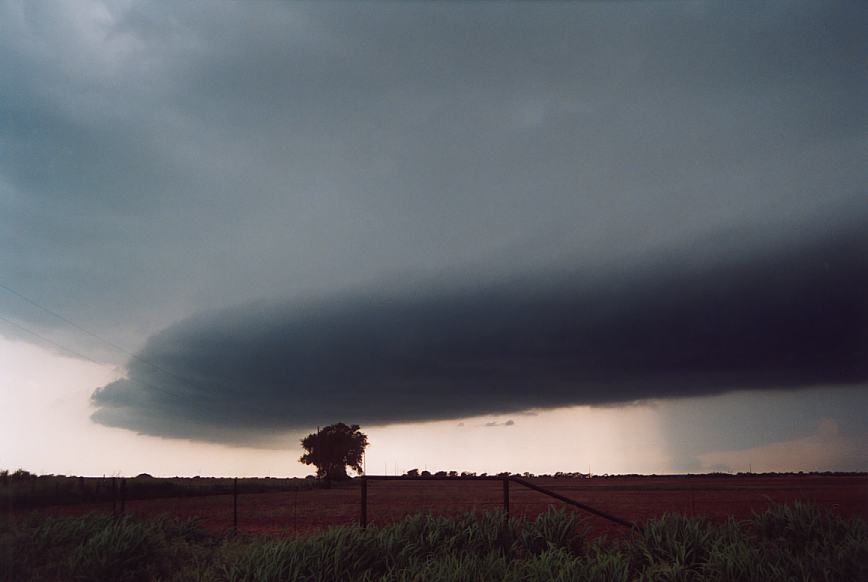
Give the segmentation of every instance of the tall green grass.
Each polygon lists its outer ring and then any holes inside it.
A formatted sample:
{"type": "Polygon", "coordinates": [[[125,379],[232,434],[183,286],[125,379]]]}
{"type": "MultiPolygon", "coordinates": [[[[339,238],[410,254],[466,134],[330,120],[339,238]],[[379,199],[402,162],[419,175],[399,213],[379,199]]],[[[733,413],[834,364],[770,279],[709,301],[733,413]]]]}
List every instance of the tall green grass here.
{"type": "Polygon", "coordinates": [[[868,529],[862,520],[842,518],[806,505],[776,506],[744,522],[713,523],[701,518],[670,515],[640,524],[629,537],[616,541],[589,538],[583,521],[574,512],[552,509],[533,520],[506,517],[501,513],[471,514],[455,517],[416,515],[383,527],[338,527],[314,536],[281,539],[241,536],[220,538],[205,535],[194,521],[179,521],[166,518],[148,521],[99,515],[72,518],[36,519],[0,529],[0,575],[6,580],[159,580],[278,581],[291,580],[333,582],[356,580],[373,582],[410,581],[595,581],[599,582],[656,581],[868,581],[868,529]]]}
{"type": "Polygon", "coordinates": [[[129,516],[92,514],[79,517],[51,518],[34,517],[14,525],[7,521],[0,530],[0,580],[32,580],[133,581],[171,578],[178,567],[202,552],[206,538],[195,520],[180,520],[164,517],[152,520],[139,520],[129,516]]]}

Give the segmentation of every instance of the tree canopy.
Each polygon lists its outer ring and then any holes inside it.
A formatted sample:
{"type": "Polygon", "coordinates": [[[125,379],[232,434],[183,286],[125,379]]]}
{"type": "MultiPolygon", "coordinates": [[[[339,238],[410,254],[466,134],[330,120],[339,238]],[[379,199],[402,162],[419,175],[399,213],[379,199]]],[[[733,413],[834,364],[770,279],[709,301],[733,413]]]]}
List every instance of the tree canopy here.
{"type": "Polygon", "coordinates": [[[321,428],[300,441],[306,453],[298,460],[302,463],[317,466],[317,477],[331,480],[348,479],[346,468],[348,466],[358,473],[362,472],[362,463],[365,449],[368,444],[367,435],[361,432],[359,425],[347,425],[343,423],[338,423],[321,428]]]}

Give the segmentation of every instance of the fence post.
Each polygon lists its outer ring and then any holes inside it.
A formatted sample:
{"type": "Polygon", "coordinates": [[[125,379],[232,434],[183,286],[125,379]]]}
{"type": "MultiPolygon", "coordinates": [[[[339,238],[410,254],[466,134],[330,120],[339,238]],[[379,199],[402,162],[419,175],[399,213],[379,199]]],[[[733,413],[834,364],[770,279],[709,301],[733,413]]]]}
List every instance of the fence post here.
{"type": "Polygon", "coordinates": [[[126,480],[124,477],[121,481],[120,494],[120,511],[122,515],[125,511],[126,489],[126,480]]]}
{"type": "Polygon", "coordinates": [[[623,519],[614,516],[577,501],[564,496],[554,491],[547,489],[514,475],[510,480],[530,489],[534,490],[574,506],[608,520],[628,528],[633,528],[634,524],[623,519]]]}
{"type": "Polygon", "coordinates": [[[238,479],[236,476],[233,483],[233,532],[237,534],[238,520],[238,513],[237,509],[238,501],[238,479]]]}
{"type": "Polygon", "coordinates": [[[509,478],[505,477],[503,480],[503,509],[506,517],[508,520],[510,507],[509,492],[509,478]]]}
{"type": "Polygon", "coordinates": [[[112,491],[111,495],[112,501],[112,513],[117,513],[117,481],[116,477],[111,477],[111,487],[112,491]]]}
{"type": "Polygon", "coordinates": [[[366,528],[367,524],[367,477],[363,474],[361,477],[361,490],[360,523],[361,528],[366,528]]]}

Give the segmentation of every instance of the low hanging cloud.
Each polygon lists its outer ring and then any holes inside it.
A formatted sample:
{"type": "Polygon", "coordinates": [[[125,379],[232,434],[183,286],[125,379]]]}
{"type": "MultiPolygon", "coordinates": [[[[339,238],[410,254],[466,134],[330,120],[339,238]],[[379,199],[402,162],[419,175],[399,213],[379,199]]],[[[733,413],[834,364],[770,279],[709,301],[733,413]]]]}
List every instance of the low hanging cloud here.
{"type": "Polygon", "coordinates": [[[493,421],[488,422],[483,425],[486,427],[507,427],[514,426],[515,422],[511,419],[510,419],[503,422],[493,421]]]}
{"type": "Polygon", "coordinates": [[[701,246],[592,272],[576,270],[555,275],[534,274],[491,283],[373,291],[299,303],[265,302],[205,313],[178,323],[151,338],[129,366],[128,377],[98,389],[93,396],[96,422],[151,434],[228,442],[253,441],[283,432],[338,421],[370,424],[455,418],[579,404],[604,405],[649,399],[705,395],[741,389],[787,389],[854,384],[868,379],[865,353],[868,348],[868,241],[859,219],[846,228],[833,228],[823,234],[785,238],[738,253],[712,252],[701,246]]]}

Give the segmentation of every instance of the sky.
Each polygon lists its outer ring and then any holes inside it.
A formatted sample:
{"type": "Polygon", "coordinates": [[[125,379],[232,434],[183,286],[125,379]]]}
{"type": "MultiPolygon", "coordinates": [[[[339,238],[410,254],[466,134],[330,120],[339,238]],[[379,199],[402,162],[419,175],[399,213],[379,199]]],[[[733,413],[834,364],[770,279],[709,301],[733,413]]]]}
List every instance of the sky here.
{"type": "Polygon", "coordinates": [[[368,473],[434,470],[630,473],[868,469],[868,169],[863,160],[868,132],[865,7],[862,3],[771,2],[755,5],[703,2],[367,3],[15,1],[0,1],[0,438],[0,467],[69,474],[306,475],[298,439],[319,426],[339,421],[362,424],[370,439],[368,473]]]}

